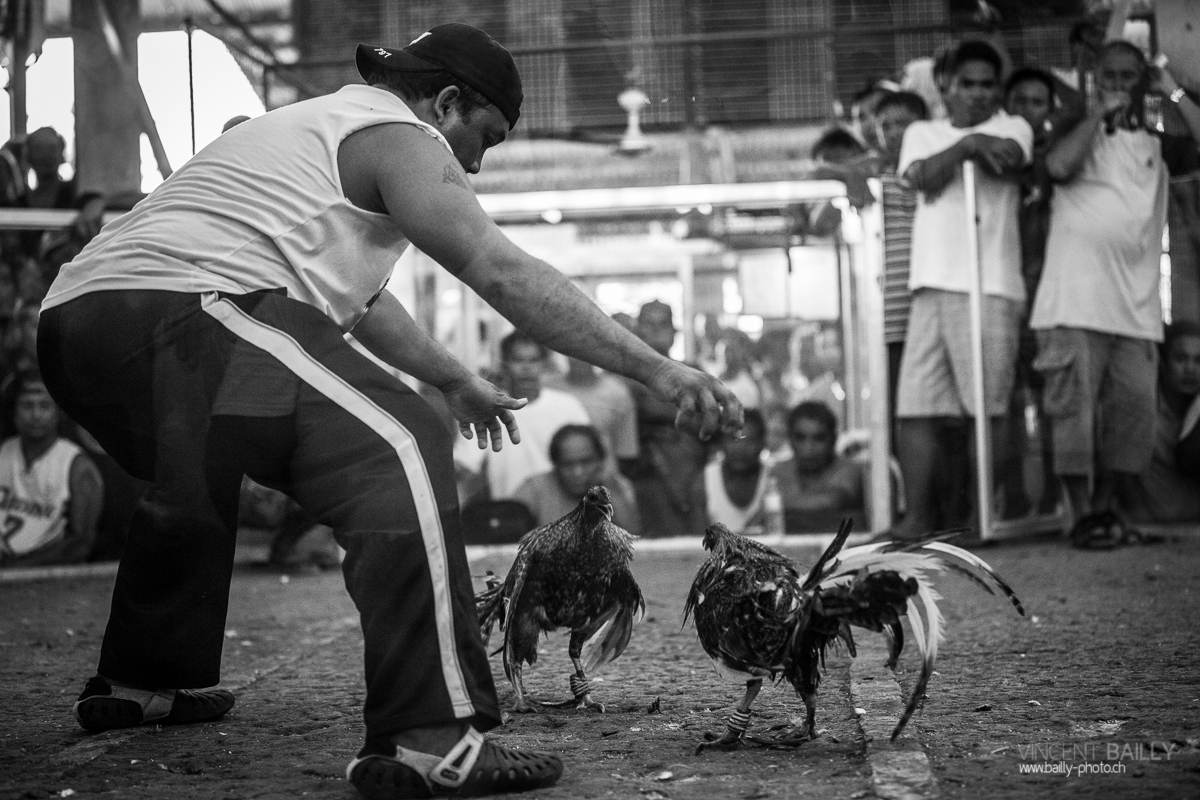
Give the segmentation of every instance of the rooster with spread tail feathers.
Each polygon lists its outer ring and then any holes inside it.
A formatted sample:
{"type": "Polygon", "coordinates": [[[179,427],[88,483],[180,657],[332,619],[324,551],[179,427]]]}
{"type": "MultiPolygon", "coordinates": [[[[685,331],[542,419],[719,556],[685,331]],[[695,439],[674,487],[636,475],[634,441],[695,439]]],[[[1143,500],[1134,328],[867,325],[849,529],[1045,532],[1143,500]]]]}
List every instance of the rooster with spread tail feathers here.
{"type": "Polygon", "coordinates": [[[516,692],[515,712],[530,711],[539,704],[529,701],[522,679],[522,664],[535,664],[540,635],[565,627],[571,631],[568,652],[575,670],[569,681],[574,699],[551,706],[585,708],[604,712],[603,705],[592,700],[587,672],[620,656],[630,639],[634,617],[644,614],[644,598],[630,570],[634,536],[611,522],[613,511],[606,487],[594,486],[585,494],[579,506],[559,520],[526,533],[519,542],[516,558],[504,582],[490,587],[475,598],[485,642],[497,622],[505,635],[502,650],[505,673],[516,692]]]}
{"type": "Polygon", "coordinates": [[[752,740],[770,745],[797,745],[816,736],[815,701],[827,647],[840,639],[853,657],[856,653],[851,625],[886,634],[890,645],[887,666],[894,669],[905,641],[901,618],[907,615],[924,662],[911,696],[891,738],[896,739],[921,702],[933,668],[944,625],[937,603],[940,598],[929,582],[929,574],[949,569],[964,575],[994,595],[993,586],[1005,593],[1022,616],[1025,611],[1009,586],[981,558],[934,537],[916,542],[892,542],[842,549],[852,526],[847,518],[827,549],[802,580],[792,561],[765,545],[738,535],[719,524],[707,528],[702,543],[711,555],[698,571],[686,602],[684,620],[693,615],[699,640],[722,678],[747,685],[745,695],[720,738],[710,734],[697,748],[735,749],[741,745],[750,717],[750,709],[765,677],[786,679],[800,695],[807,711],[803,725],[789,726],[774,738],[752,740]]]}

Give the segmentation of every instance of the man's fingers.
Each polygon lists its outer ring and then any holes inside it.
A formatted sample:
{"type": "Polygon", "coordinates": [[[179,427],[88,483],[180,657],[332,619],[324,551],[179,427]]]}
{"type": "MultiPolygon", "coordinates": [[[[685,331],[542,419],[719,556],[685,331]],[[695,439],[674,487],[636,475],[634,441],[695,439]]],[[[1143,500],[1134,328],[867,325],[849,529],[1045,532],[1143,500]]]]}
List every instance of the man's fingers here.
{"type": "Polygon", "coordinates": [[[521,409],[529,403],[528,398],[515,398],[501,392],[494,404],[505,409],[521,409]]]}
{"type": "Polygon", "coordinates": [[[503,446],[503,442],[502,429],[499,421],[494,417],[487,422],[487,428],[491,441],[491,445],[493,452],[499,452],[503,446]]]}
{"type": "Polygon", "coordinates": [[[728,388],[721,384],[713,391],[721,408],[720,424],[722,432],[729,434],[736,434],[741,432],[744,422],[744,410],[741,402],[728,388]]]}
{"type": "MultiPolygon", "coordinates": [[[[518,426],[515,416],[509,410],[502,410],[498,416],[507,429],[510,441],[514,444],[519,444],[521,440],[520,432],[518,426]]],[[[526,402],[523,398],[522,403],[526,402]]]]}
{"type": "Polygon", "coordinates": [[[700,394],[700,402],[702,418],[700,436],[701,440],[708,440],[719,428],[721,420],[721,408],[711,390],[705,388],[700,394]]]}
{"type": "Polygon", "coordinates": [[[459,425],[460,433],[465,439],[470,440],[474,438],[472,427],[469,422],[460,422],[459,425]]]}
{"type": "Polygon", "coordinates": [[[488,446],[487,427],[481,423],[476,423],[474,427],[479,450],[486,450],[488,446]]]}

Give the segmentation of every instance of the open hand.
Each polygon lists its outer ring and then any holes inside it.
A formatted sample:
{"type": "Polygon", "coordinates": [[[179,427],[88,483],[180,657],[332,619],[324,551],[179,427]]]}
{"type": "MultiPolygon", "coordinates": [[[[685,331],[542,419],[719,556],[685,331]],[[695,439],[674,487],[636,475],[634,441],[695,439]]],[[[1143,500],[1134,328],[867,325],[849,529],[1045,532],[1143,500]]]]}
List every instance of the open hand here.
{"type": "Polygon", "coordinates": [[[512,411],[524,407],[529,400],[510,397],[484,378],[474,375],[464,378],[439,387],[459,425],[460,433],[467,439],[477,438],[479,449],[487,449],[490,440],[492,451],[499,452],[503,446],[503,429],[507,429],[509,438],[514,445],[520,442],[519,429],[512,411]]]}
{"type": "Polygon", "coordinates": [[[738,398],[713,376],[678,362],[666,360],[650,381],[649,388],[675,403],[677,410],[675,425],[679,429],[694,433],[702,440],[707,440],[718,431],[731,434],[740,432],[743,422],[743,408],[738,398]]]}

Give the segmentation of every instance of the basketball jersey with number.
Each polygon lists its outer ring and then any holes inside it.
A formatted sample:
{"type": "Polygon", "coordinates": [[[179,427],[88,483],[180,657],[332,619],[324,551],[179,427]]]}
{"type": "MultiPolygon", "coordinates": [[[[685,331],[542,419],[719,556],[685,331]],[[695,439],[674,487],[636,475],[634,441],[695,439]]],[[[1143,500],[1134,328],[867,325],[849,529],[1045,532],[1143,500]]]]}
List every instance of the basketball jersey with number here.
{"type": "Polygon", "coordinates": [[[19,438],[14,436],[4,441],[0,448],[0,534],[8,547],[17,555],[31,553],[63,537],[67,524],[67,513],[70,496],[70,470],[75,457],[82,452],[77,445],[61,438],[30,465],[26,465],[19,438]]]}

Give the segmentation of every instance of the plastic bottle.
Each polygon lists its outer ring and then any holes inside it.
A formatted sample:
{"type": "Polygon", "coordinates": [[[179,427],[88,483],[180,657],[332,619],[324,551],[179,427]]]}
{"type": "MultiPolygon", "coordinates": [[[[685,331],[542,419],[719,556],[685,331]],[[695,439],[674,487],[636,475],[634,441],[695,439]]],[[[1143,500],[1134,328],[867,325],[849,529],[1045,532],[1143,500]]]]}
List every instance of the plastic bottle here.
{"type": "Polygon", "coordinates": [[[773,475],[768,477],[763,497],[764,536],[778,538],[782,537],[785,531],[783,499],[778,487],[776,479],[773,475]]]}

